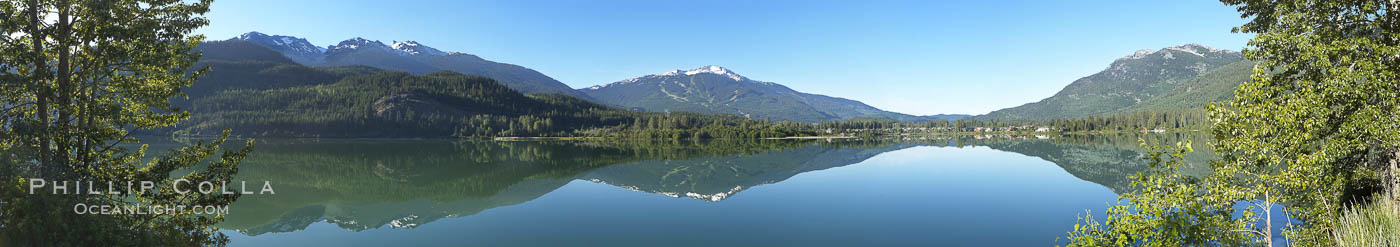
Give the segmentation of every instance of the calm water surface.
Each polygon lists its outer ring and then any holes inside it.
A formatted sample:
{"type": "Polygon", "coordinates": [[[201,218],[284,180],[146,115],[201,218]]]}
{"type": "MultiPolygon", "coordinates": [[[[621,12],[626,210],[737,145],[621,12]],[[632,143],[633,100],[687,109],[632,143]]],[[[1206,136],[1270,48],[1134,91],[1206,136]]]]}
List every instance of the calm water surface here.
{"type": "MultiPolygon", "coordinates": [[[[239,180],[272,181],[277,195],[245,195],[232,205],[223,227],[235,246],[290,246],[323,245],[372,246],[399,245],[570,246],[1038,246],[1054,245],[1087,209],[1099,212],[1129,185],[1123,177],[1146,168],[1134,136],[1094,137],[1004,138],[949,138],[925,140],[818,140],[678,142],[503,142],[370,140],[356,141],[263,140],[241,170],[239,180]]],[[[1187,159],[1199,169],[1210,154],[1197,154],[1187,159]]],[[[1179,136],[1155,136],[1151,138],[1174,142],[1179,136]]]]}

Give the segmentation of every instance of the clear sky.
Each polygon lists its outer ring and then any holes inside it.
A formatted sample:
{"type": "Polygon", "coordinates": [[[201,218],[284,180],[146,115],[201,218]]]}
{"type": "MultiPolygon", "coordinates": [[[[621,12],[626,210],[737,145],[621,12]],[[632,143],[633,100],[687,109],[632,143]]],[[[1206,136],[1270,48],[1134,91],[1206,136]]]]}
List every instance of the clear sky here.
{"type": "Polygon", "coordinates": [[[248,31],[302,37],[321,47],[354,37],[383,41],[412,40],[443,50],[470,53],[490,60],[527,66],[578,89],[637,76],[718,64],[751,79],[781,83],[799,91],[853,99],[887,110],[919,115],[945,113],[981,114],[1046,98],[1076,79],[1106,68],[1113,60],[1141,49],[1157,49],[1191,42],[1234,51],[1244,47],[1249,35],[1229,33],[1230,28],[1244,22],[1231,6],[1208,0],[1088,1],[656,1],[558,1],[512,0],[508,1],[420,0],[374,1],[330,0],[297,1],[277,0],[216,0],[209,15],[212,23],[198,32],[220,41],[248,31]]]}

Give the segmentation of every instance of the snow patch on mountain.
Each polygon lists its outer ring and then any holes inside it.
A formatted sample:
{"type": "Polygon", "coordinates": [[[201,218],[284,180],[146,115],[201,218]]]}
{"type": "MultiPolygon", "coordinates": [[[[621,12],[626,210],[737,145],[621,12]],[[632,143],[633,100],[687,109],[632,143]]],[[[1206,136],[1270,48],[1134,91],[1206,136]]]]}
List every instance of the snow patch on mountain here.
{"type": "Polygon", "coordinates": [[[1167,50],[1185,52],[1191,54],[1204,57],[1206,55],[1201,53],[1194,48],[1193,47],[1181,46],[1178,46],[1174,47],[1169,47],[1164,50],[1167,50]]]}
{"type": "Polygon", "coordinates": [[[415,41],[394,41],[388,45],[376,40],[370,40],[360,37],[356,37],[342,41],[334,45],[322,46],[314,45],[302,38],[278,35],[270,35],[254,31],[242,34],[228,40],[244,40],[260,44],[292,56],[308,57],[314,59],[338,51],[352,50],[370,48],[383,49],[400,55],[411,56],[419,55],[442,56],[471,55],[466,53],[456,52],[448,52],[424,45],[415,41]]]}
{"type": "Polygon", "coordinates": [[[720,66],[710,65],[699,68],[689,70],[684,72],[685,75],[693,75],[705,73],[708,73],[727,76],[736,81],[741,81],[745,78],[727,69],[720,66]]]}
{"type": "Polygon", "coordinates": [[[1134,54],[1117,59],[1118,60],[1140,59],[1145,58],[1151,55],[1159,54],[1163,54],[1164,58],[1169,59],[1176,58],[1170,53],[1171,51],[1182,52],[1198,56],[1205,57],[1209,55],[1217,55],[1221,53],[1238,53],[1234,51],[1212,48],[1204,45],[1191,43],[1183,45],[1169,47],[1154,51],[1145,49],[1134,52],[1134,54]]]}
{"type": "MultiPolygon", "coordinates": [[[[691,76],[702,74],[713,74],[726,76],[735,81],[744,81],[748,79],[724,67],[712,65],[702,67],[688,70],[681,70],[679,69],[662,73],[648,75],[629,78],[616,82],[584,88],[588,90],[599,90],[611,86],[638,82],[660,77],[682,76],[680,75],[691,76]]],[[[765,82],[752,81],[756,83],[763,83],[765,82]]]]}
{"type": "Polygon", "coordinates": [[[692,69],[684,72],[684,74],[689,75],[693,75],[703,73],[710,73],[723,75],[728,73],[728,70],[722,67],[713,65],[708,65],[710,66],[705,66],[700,68],[692,69]]]}
{"type": "Polygon", "coordinates": [[[1147,56],[1155,53],[1155,51],[1144,49],[1143,50],[1139,50],[1137,51],[1132,55],[1121,58],[1119,59],[1139,59],[1144,58],[1147,56]]]}
{"type": "Polygon", "coordinates": [[[420,55],[443,56],[448,55],[448,53],[442,51],[419,43],[415,41],[402,41],[404,42],[394,41],[392,45],[393,49],[407,55],[420,55]]]}
{"type": "Polygon", "coordinates": [[[387,224],[392,228],[414,228],[419,225],[416,223],[410,223],[419,218],[417,215],[411,215],[411,214],[401,218],[393,220],[387,224]]]}
{"type": "Polygon", "coordinates": [[[242,34],[228,40],[242,40],[261,44],[280,51],[288,51],[294,53],[305,55],[313,55],[325,52],[322,48],[312,44],[304,39],[290,36],[276,35],[270,35],[254,31],[242,34]]]}
{"type": "Polygon", "coordinates": [[[333,52],[343,50],[370,49],[376,49],[393,50],[383,43],[377,40],[373,41],[358,37],[339,42],[337,45],[329,46],[328,48],[328,52],[333,52]]]}
{"type": "Polygon", "coordinates": [[[687,71],[679,70],[680,69],[672,71],[671,71],[659,74],[657,74],[655,75],[662,76],[673,76],[682,74],[686,72],[687,71]]]}

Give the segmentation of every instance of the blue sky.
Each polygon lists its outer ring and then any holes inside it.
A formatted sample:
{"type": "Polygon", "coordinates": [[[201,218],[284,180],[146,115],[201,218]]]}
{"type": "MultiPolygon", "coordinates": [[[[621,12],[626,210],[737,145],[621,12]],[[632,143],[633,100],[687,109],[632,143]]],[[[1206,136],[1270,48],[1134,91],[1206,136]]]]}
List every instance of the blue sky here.
{"type": "Polygon", "coordinates": [[[1040,100],[1053,94],[1074,80],[1106,68],[1113,60],[1141,49],[1157,49],[1191,42],[1234,51],[1244,47],[1250,35],[1229,33],[1230,28],[1244,22],[1232,7],[1206,0],[1133,1],[563,1],[476,1],[226,0],[216,1],[210,14],[211,25],[197,31],[219,41],[250,31],[302,37],[321,47],[357,36],[380,41],[413,40],[442,50],[472,53],[487,59],[530,67],[578,89],[637,76],[718,64],[752,79],[780,83],[800,91],[854,99],[886,110],[914,114],[962,113],[978,114],[1040,100]]]}

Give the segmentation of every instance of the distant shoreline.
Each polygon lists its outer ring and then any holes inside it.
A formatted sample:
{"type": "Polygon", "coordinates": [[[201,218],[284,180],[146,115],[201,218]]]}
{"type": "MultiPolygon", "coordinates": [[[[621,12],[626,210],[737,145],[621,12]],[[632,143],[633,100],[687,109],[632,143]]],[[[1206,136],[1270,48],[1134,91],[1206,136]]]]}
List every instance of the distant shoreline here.
{"type": "Polygon", "coordinates": [[[859,138],[855,136],[796,136],[794,137],[778,137],[762,138],[760,139],[773,140],[777,140],[798,139],[848,139],[859,138]]]}

